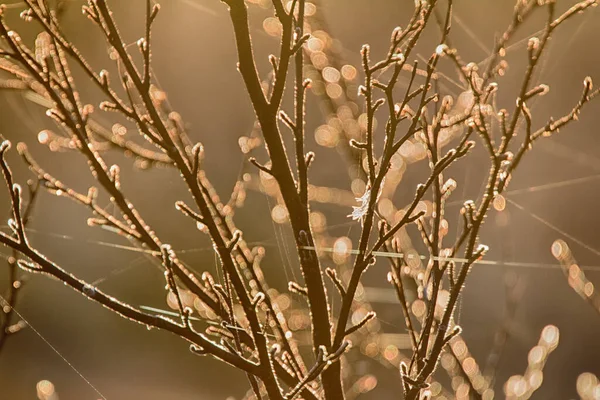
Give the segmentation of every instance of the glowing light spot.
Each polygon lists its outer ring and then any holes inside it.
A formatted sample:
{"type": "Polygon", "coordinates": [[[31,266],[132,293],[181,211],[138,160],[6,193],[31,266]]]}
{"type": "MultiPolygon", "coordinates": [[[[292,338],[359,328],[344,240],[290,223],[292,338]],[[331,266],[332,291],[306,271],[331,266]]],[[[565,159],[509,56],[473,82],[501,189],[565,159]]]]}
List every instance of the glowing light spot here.
{"type": "Polygon", "coordinates": [[[282,31],[282,26],[278,18],[272,17],[268,17],[270,18],[266,18],[263,22],[263,27],[264,29],[269,35],[274,36],[280,36],[282,31]]]}
{"type": "Polygon", "coordinates": [[[486,379],[484,378],[482,374],[479,373],[479,369],[478,368],[475,375],[472,379],[473,388],[478,391],[479,391],[483,388],[486,383],[486,379]]]}
{"type": "Polygon", "coordinates": [[[187,290],[179,289],[180,296],[183,304],[185,307],[189,307],[189,308],[193,307],[195,300],[196,297],[191,291],[187,290]]]}
{"type": "Polygon", "coordinates": [[[324,42],[321,40],[313,36],[308,40],[307,45],[309,50],[314,52],[318,51],[322,51],[324,48],[324,42]]]}
{"type": "Polygon", "coordinates": [[[592,396],[597,395],[600,390],[600,386],[597,378],[593,373],[586,372],[579,375],[577,379],[576,386],[577,392],[582,399],[597,399],[592,396]]]}
{"type": "Polygon", "coordinates": [[[365,393],[370,391],[374,389],[376,387],[377,383],[378,382],[376,377],[372,375],[367,375],[361,379],[360,388],[361,393],[365,393]]]}
{"type": "Polygon", "coordinates": [[[415,317],[420,318],[424,315],[426,311],[426,307],[425,302],[419,299],[418,299],[413,302],[411,306],[411,310],[415,317]]]}
{"type": "Polygon", "coordinates": [[[456,399],[459,400],[467,400],[469,399],[469,395],[470,389],[468,384],[464,383],[462,383],[458,388],[456,391],[456,399]]]}
{"type": "Polygon", "coordinates": [[[558,344],[559,340],[559,330],[556,326],[552,325],[547,325],[542,331],[540,339],[541,344],[545,344],[551,348],[555,348],[558,344]]]}
{"type": "Polygon", "coordinates": [[[447,305],[449,300],[450,294],[447,290],[441,290],[439,291],[436,303],[436,308],[435,312],[437,317],[438,315],[440,318],[446,308],[447,305]]]}
{"type": "Polygon", "coordinates": [[[389,218],[394,211],[394,207],[392,202],[389,198],[384,198],[379,201],[378,206],[379,213],[385,218],[389,218]]]}
{"type": "Polygon", "coordinates": [[[371,342],[367,344],[364,350],[364,354],[371,358],[376,356],[379,352],[378,344],[371,342]]]}
{"type": "Polygon", "coordinates": [[[318,144],[325,147],[330,147],[330,148],[334,147],[338,144],[339,140],[339,135],[337,131],[328,125],[322,125],[315,130],[315,139],[318,144]]]}
{"type": "Polygon", "coordinates": [[[429,389],[432,395],[435,396],[439,395],[440,394],[442,390],[442,386],[441,384],[437,382],[433,382],[430,386],[429,389]]]}
{"type": "Polygon", "coordinates": [[[568,270],[569,276],[570,279],[574,280],[578,279],[581,272],[581,271],[578,265],[577,264],[573,264],[571,265],[570,265],[568,270]]]}
{"type": "Polygon", "coordinates": [[[493,400],[494,398],[494,391],[491,389],[487,389],[482,395],[482,399],[485,400],[493,400]]]}
{"type": "Polygon", "coordinates": [[[167,97],[166,92],[165,92],[161,90],[157,87],[153,85],[151,85],[150,90],[150,95],[152,99],[155,103],[159,104],[167,99],[167,97]]]}
{"type": "Polygon", "coordinates": [[[355,79],[357,75],[357,71],[355,67],[351,65],[344,65],[341,69],[341,73],[344,79],[350,81],[355,79]]]}
{"type": "Polygon", "coordinates": [[[478,368],[476,363],[473,357],[467,357],[462,363],[463,368],[467,375],[471,376],[478,372],[478,368]]]}
{"type": "Polygon", "coordinates": [[[528,383],[532,390],[536,390],[537,389],[542,385],[543,381],[543,374],[542,370],[538,369],[537,369],[533,371],[532,371],[530,377],[529,375],[528,383]]]}
{"type": "Polygon", "coordinates": [[[38,133],[38,139],[39,143],[43,144],[47,144],[49,141],[51,136],[51,132],[46,130],[44,130],[38,133]]]}
{"type": "Polygon", "coordinates": [[[448,50],[448,46],[445,44],[441,44],[437,46],[435,51],[437,55],[443,55],[448,50]]]}
{"type": "Polygon", "coordinates": [[[196,225],[198,230],[204,233],[208,233],[208,227],[204,224],[198,221],[196,225]]]}
{"type": "Polygon", "coordinates": [[[567,257],[570,252],[569,248],[565,241],[559,239],[559,240],[554,241],[551,248],[552,255],[558,260],[563,260],[567,257]]]}
{"type": "Polygon", "coordinates": [[[352,248],[352,244],[351,240],[347,237],[344,236],[337,238],[333,245],[333,259],[336,264],[343,264],[349,258],[350,252],[352,248]]]}
{"type": "Polygon", "coordinates": [[[448,353],[444,353],[442,356],[441,360],[441,364],[443,368],[447,370],[451,370],[455,368],[456,364],[456,362],[453,356],[448,353]]]}
{"type": "Polygon", "coordinates": [[[341,75],[339,71],[335,68],[331,67],[325,67],[322,71],[322,75],[324,80],[330,83],[337,83],[340,79],[341,75]]]}
{"type": "Polygon", "coordinates": [[[36,384],[37,395],[38,399],[43,400],[57,400],[58,398],[53,383],[47,380],[41,380],[36,384]]]}
{"type": "Polygon", "coordinates": [[[286,222],[288,218],[288,212],[286,207],[282,205],[278,204],[272,209],[271,214],[272,219],[277,223],[282,224],[286,222]]]}
{"type": "Polygon", "coordinates": [[[392,345],[388,345],[385,349],[383,353],[384,358],[389,361],[393,361],[399,354],[398,348],[396,346],[392,345]]]}
{"type": "Polygon", "coordinates": [[[464,357],[467,353],[467,349],[466,344],[463,340],[459,339],[451,343],[452,349],[458,358],[460,358],[464,357]]]}
{"type": "Polygon", "coordinates": [[[177,299],[175,295],[172,291],[169,291],[167,295],[167,304],[171,309],[176,310],[178,309],[178,304],[177,299]]]}
{"type": "Polygon", "coordinates": [[[546,357],[548,353],[546,349],[542,346],[537,346],[533,347],[530,351],[528,355],[528,361],[530,365],[535,365],[540,363],[543,362],[546,357]]]}
{"type": "Polygon", "coordinates": [[[505,209],[506,205],[506,200],[502,195],[498,195],[494,198],[493,202],[493,206],[496,211],[502,211],[505,209]]]}
{"type": "Polygon", "coordinates": [[[527,390],[528,386],[526,381],[523,376],[519,375],[512,375],[506,383],[504,389],[506,396],[512,398],[519,398],[524,395],[527,390]]]}
{"type": "Polygon", "coordinates": [[[313,52],[310,56],[310,59],[312,63],[317,69],[321,70],[329,65],[329,61],[327,57],[324,52],[319,51],[315,51],[317,52],[313,52]]]}
{"type": "Polygon", "coordinates": [[[325,229],[326,223],[326,218],[324,214],[320,212],[311,212],[310,215],[310,223],[312,227],[315,232],[321,232],[325,229]]]}
{"type": "Polygon", "coordinates": [[[312,16],[316,14],[317,10],[315,4],[306,2],[308,3],[305,4],[305,16],[312,16]]]}
{"type": "Polygon", "coordinates": [[[286,294],[281,294],[276,298],[276,302],[280,309],[284,310],[288,309],[291,305],[291,301],[290,297],[286,294]]]}
{"type": "Polygon", "coordinates": [[[451,385],[452,387],[455,391],[464,383],[464,379],[460,376],[456,376],[452,378],[451,385]]]}
{"type": "Polygon", "coordinates": [[[342,96],[343,92],[343,91],[340,85],[336,83],[331,83],[326,86],[326,92],[329,97],[333,99],[337,99],[342,96]]]}
{"type": "Polygon", "coordinates": [[[351,186],[351,190],[356,197],[360,196],[365,192],[366,184],[362,179],[357,178],[352,181],[351,186]]]}
{"type": "Polygon", "coordinates": [[[111,130],[114,135],[120,136],[124,136],[127,132],[127,131],[126,127],[121,124],[117,123],[116,123],[112,126],[111,130]]]}

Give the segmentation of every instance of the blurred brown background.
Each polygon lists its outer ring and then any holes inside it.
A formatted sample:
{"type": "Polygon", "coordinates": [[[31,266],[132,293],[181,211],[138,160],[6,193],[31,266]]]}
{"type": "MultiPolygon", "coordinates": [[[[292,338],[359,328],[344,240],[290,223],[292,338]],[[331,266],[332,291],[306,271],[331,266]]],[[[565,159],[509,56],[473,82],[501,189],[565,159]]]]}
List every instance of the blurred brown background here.
{"type": "MultiPolygon", "coordinates": [[[[192,355],[184,342],[164,332],[150,331],[124,320],[44,276],[30,276],[16,310],[108,399],[213,399],[240,398],[248,386],[244,375],[216,361],[192,355]]],[[[154,71],[175,109],[183,116],[195,141],[202,141],[207,149],[205,168],[220,194],[226,198],[236,179],[243,159],[236,140],[251,131],[253,115],[237,71],[233,37],[225,6],[216,0],[165,0],[154,31],[154,71]]],[[[536,344],[542,327],[552,323],[560,328],[560,344],[546,365],[543,385],[533,398],[548,399],[575,398],[575,378],[584,371],[600,374],[600,317],[570,289],[560,269],[476,266],[468,280],[458,317],[471,352],[483,364],[504,313],[504,279],[511,270],[527,285],[517,311],[514,331],[501,362],[496,388],[497,398],[503,398],[501,386],[509,376],[525,372],[528,350],[536,344]]],[[[31,227],[33,243],[65,268],[90,281],[106,277],[100,288],[133,304],[165,308],[162,273],[139,254],[99,244],[103,242],[128,244],[111,235],[85,225],[88,211],[63,199],[43,193],[31,227]],[[132,264],[124,273],[110,273],[132,264]]],[[[574,18],[557,31],[538,79],[552,88],[533,108],[536,124],[543,124],[548,116],[568,113],[579,97],[583,78],[588,74],[600,84],[600,14],[596,9],[574,18]]],[[[175,201],[188,195],[172,170],[133,171],[131,163],[115,154],[108,157],[121,163],[123,188],[164,241],[192,250],[181,256],[197,270],[214,270],[215,260],[206,238],[196,234],[193,225],[173,209],[175,201]]],[[[537,145],[518,170],[510,190],[600,174],[600,143],[596,126],[600,123],[600,103],[596,100],[585,109],[580,121],[537,145]]],[[[0,400],[35,399],[35,384],[43,378],[54,382],[61,399],[95,399],[100,397],[30,327],[10,339],[0,358],[0,400]]],[[[333,34],[345,45],[347,60],[356,65],[361,44],[370,43],[375,57],[387,50],[390,30],[405,23],[414,2],[407,0],[321,0],[333,34]]],[[[600,178],[584,182],[550,190],[515,195],[514,200],[533,213],[594,248],[598,248],[600,178]]],[[[30,106],[17,94],[5,93],[0,100],[0,133],[10,140],[27,142],[42,165],[62,180],[83,191],[93,183],[84,160],[76,154],[52,154],[34,140],[39,130],[53,126],[40,107],[30,106]]],[[[488,259],[551,264],[555,262],[549,251],[553,241],[563,236],[526,213],[507,204],[510,225],[499,227],[492,211],[481,237],[491,248],[488,259]]],[[[465,61],[481,61],[492,46],[495,35],[507,26],[512,12],[513,0],[456,0],[452,39],[465,61]]],[[[268,203],[260,193],[251,192],[246,207],[236,214],[247,241],[268,241],[265,270],[276,284],[284,284],[268,203]]],[[[80,12],[82,1],[70,1],[64,17],[65,30],[97,69],[111,67],[107,46],[80,12]]],[[[341,159],[333,150],[318,149],[311,177],[315,183],[347,189],[349,184],[341,159]]],[[[142,0],[111,1],[126,41],[133,43],[142,35],[142,0]]],[[[481,151],[452,171],[467,197],[478,195],[488,163],[481,151]]],[[[511,107],[527,53],[522,45],[508,50],[509,74],[500,84],[506,108],[511,107]]],[[[267,53],[276,49],[277,42],[261,30],[266,11],[253,7],[253,35],[264,73],[267,53]]],[[[396,371],[381,371],[383,378],[375,390],[363,398],[384,399],[399,397],[400,383],[396,371]]],[[[308,97],[308,146],[316,148],[311,130],[323,122],[313,95],[308,97]]],[[[600,265],[599,256],[570,242],[581,265],[600,265]]],[[[517,41],[542,28],[545,16],[541,11],[520,31],[517,41]]],[[[399,331],[404,331],[399,306],[379,314],[399,331]]],[[[345,222],[348,208],[323,206],[330,223],[345,222]]],[[[387,264],[381,261],[381,268],[371,268],[369,281],[384,287],[387,264]]],[[[18,180],[23,182],[30,176],[13,152],[10,159],[18,180]]],[[[428,58],[438,32],[432,29],[418,52],[428,58]]],[[[18,19],[18,10],[11,10],[9,20],[15,28],[35,32],[18,19]]],[[[401,195],[408,197],[419,180],[406,177],[401,195]]],[[[97,94],[80,84],[81,94],[97,104],[97,94]]],[[[587,272],[589,278],[600,286],[600,272],[587,272]]],[[[8,214],[7,195],[1,194],[0,205],[8,214]]],[[[5,288],[6,276],[0,265],[0,287],[5,288]]],[[[560,11],[575,2],[558,1],[560,11]]],[[[459,212],[457,207],[448,207],[448,214],[459,212]]],[[[347,226],[336,234],[347,235],[347,226]]]]}

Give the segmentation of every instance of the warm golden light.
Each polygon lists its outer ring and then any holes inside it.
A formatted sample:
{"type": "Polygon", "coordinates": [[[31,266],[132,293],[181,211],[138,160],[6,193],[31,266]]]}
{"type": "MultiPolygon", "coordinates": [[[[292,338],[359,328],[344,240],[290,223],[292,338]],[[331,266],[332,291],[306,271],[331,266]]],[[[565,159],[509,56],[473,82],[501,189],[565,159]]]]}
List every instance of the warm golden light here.
{"type": "Polygon", "coordinates": [[[288,219],[288,215],[287,208],[283,205],[278,204],[272,209],[271,214],[272,218],[276,223],[281,224],[285,223],[288,219]]]}
{"type": "Polygon", "coordinates": [[[56,393],[55,388],[53,383],[47,380],[43,380],[38,382],[36,386],[37,392],[37,396],[39,400],[58,400],[58,397],[56,393]]]}

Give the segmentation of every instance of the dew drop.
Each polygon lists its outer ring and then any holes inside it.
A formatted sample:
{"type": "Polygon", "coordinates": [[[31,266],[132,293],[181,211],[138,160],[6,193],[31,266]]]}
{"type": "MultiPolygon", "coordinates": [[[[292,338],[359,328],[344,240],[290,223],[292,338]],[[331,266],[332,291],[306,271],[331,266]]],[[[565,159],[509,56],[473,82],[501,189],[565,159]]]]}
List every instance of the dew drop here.
{"type": "Polygon", "coordinates": [[[85,284],[82,290],[85,295],[89,297],[94,297],[96,294],[96,288],[88,284],[85,284]]]}

